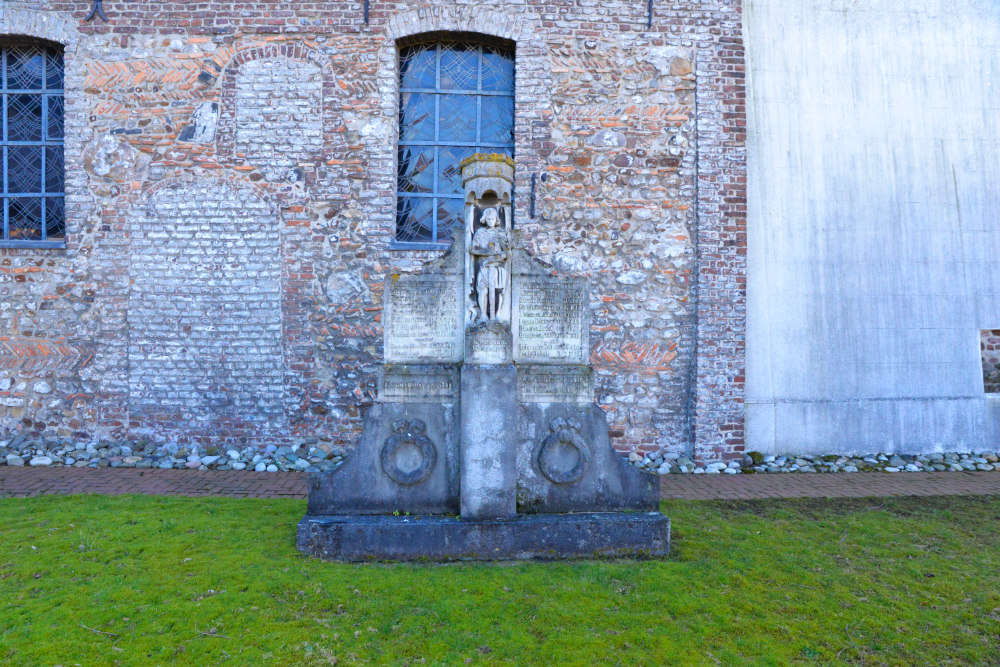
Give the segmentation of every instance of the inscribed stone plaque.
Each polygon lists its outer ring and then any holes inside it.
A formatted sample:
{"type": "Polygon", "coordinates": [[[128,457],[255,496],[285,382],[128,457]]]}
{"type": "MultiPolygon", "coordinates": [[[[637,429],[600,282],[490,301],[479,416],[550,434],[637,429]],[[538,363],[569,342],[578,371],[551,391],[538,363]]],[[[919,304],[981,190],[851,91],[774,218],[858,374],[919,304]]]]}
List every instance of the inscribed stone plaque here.
{"type": "Polygon", "coordinates": [[[390,276],[386,290],[384,337],[385,362],[427,362],[450,363],[461,361],[463,355],[462,286],[461,277],[453,274],[436,273],[432,274],[416,274],[403,277],[390,276]]]}
{"type": "Polygon", "coordinates": [[[524,403],[567,403],[581,405],[593,403],[594,399],[592,370],[587,366],[529,365],[518,366],[518,401],[524,403]]]}
{"type": "Polygon", "coordinates": [[[458,400],[460,385],[457,367],[445,365],[419,365],[385,364],[379,376],[379,400],[384,403],[451,403],[458,400]]]}
{"type": "Polygon", "coordinates": [[[466,349],[465,362],[473,364],[506,364],[512,361],[511,350],[512,346],[510,330],[498,321],[487,325],[482,325],[471,328],[466,331],[465,339],[466,349]]]}
{"type": "Polygon", "coordinates": [[[535,275],[515,275],[514,280],[514,358],[516,362],[529,363],[586,363],[589,345],[588,287],[584,280],[560,279],[535,275]]]}

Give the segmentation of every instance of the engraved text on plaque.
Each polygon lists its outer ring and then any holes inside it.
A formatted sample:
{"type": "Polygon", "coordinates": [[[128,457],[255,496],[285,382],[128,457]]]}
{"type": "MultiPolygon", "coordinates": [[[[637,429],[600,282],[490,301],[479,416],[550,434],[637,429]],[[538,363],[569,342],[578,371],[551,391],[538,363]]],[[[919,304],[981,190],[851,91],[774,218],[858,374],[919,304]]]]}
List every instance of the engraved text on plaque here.
{"type": "Polygon", "coordinates": [[[452,362],[461,360],[463,352],[460,301],[461,295],[460,286],[453,277],[443,275],[420,275],[392,280],[387,287],[385,354],[386,361],[408,362],[452,362]]]}
{"type": "Polygon", "coordinates": [[[529,365],[519,367],[517,380],[518,400],[524,403],[566,403],[584,405],[594,402],[592,369],[584,366],[529,365]]]}
{"type": "Polygon", "coordinates": [[[516,361],[543,363],[587,363],[587,318],[588,296],[586,283],[582,281],[557,281],[543,277],[529,276],[517,276],[515,287],[516,317],[514,340],[515,345],[514,356],[516,361]]]}

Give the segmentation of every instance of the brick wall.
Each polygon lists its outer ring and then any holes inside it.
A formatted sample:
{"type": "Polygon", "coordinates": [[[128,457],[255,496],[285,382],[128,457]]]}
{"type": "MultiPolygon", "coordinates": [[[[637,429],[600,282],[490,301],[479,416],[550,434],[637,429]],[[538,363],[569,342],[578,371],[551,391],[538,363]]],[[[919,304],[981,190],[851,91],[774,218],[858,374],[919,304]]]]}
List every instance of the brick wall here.
{"type": "Polygon", "coordinates": [[[374,393],[374,372],[381,353],[381,293],[387,272],[412,269],[435,254],[391,249],[395,210],[396,39],[434,30],[480,32],[516,41],[516,219],[539,256],[592,282],[592,361],[597,369],[598,394],[620,448],[684,450],[702,458],[731,457],[742,449],[742,406],[745,228],[744,88],[739,2],[727,0],[654,6],[653,29],[647,30],[646,4],[556,2],[372,3],[367,26],[359,6],[335,2],[199,3],[104,3],[109,22],[82,23],[91,2],[5,2],[0,32],[34,35],[66,43],[68,247],[57,251],[0,250],[0,431],[53,437],[266,442],[327,438],[350,445],[374,393]],[[537,179],[536,219],[528,219],[531,174],[537,179]]]}
{"type": "Polygon", "coordinates": [[[746,324],[746,96],[741,4],[734,0],[715,13],[714,40],[703,47],[699,63],[698,110],[698,246],[696,287],[698,345],[694,359],[696,366],[692,396],[694,459],[701,460],[733,458],[744,451],[745,342],[746,324]]]}
{"type": "Polygon", "coordinates": [[[238,156],[244,156],[248,164],[266,169],[283,168],[289,169],[322,152],[323,144],[322,119],[322,80],[320,68],[311,62],[284,58],[254,60],[246,64],[235,78],[235,149],[238,156]]]}

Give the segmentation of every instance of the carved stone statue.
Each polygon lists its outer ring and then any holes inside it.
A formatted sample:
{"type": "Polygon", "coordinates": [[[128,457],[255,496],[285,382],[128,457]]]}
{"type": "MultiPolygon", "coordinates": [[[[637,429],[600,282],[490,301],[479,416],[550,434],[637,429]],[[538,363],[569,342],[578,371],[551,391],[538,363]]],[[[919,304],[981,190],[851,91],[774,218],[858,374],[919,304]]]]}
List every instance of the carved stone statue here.
{"type": "Polygon", "coordinates": [[[498,313],[502,312],[508,286],[507,262],[511,245],[509,231],[501,226],[497,208],[484,209],[481,220],[484,226],[478,229],[473,236],[472,243],[469,251],[477,260],[475,287],[481,320],[498,320],[498,313]]]}

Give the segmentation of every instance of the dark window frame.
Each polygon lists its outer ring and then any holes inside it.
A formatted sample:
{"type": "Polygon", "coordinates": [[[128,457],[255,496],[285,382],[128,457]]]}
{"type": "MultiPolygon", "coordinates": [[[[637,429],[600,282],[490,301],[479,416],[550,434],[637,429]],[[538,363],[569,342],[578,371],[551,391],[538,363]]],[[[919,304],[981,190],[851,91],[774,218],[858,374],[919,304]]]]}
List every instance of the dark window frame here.
{"type": "Polygon", "coordinates": [[[396,149],[396,220],[391,247],[398,249],[428,249],[439,250],[447,247],[451,240],[439,226],[440,200],[464,201],[464,194],[447,192],[440,187],[440,149],[450,147],[470,149],[469,154],[473,152],[500,152],[514,157],[515,145],[513,130],[515,121],[516,65],[516,48],[514,42],[472,33],[430,33],[401,41],[397,44],[398,126],[398,137],[396,149]],[[440,104],[444,96],[474,96],[476,107],[475,140],[450,140],[441,138],[441,125],[440,104]],[[477,56],[476,88],[442,88],[441,77],[442,44],[459,44],[476,48],[477,56]],[[429,95],[434,97],[434,138],[430,140],[404,139],[405,106],[404,101],[408,95],[429,95]],[[404,151],[409,148],[433,148],[433,169],[432,184],[429,191],[404,191],[404,180],[411,174],[404,174],[404,151]],[[435,52],[435,87],[404,86],[402,60],[410,49],[433,48],[435,52]],[[510,142],[483,141],[483,99],[490,97],[510,99],[510,142]],[[431,238],[416,240],[404,240],[400,238],[406,198],[432,199],[431,238]],[[509,87],[502,90],[483,90],[483,60],[484,48],[490,49],[492,53],[499,53],[510,62],[511,75],[509,87]]]}
{"type": "Polygon", "coordinates": [[[0,162],[0,248],[66,248],[65,166],[65,56],[63,46],[49,40],[0,37],[0,162]],[[8,55],[11,50],[28,48],[41,49],[44,55],[40,86],[25,88],[16,86],[8,77],[8,55]],[[16,96],[40,98],[41,104],[40,133],[38,139],[10,139],[11,134],[15,129],[8,116],[16,96]],[[19,147],[39,147],[37,177],[38,188],[34,190],[11,190],[12,162],[11,150],[19,147]],[[12,238],[11,208],[15,200],[38,200],[38,237],[25,239],[12,238]],[[61,164],[57,171],[47,174],[50,149],[57,151],[61,164]],[[51,86],[49,81],[52,68],[57,66],[60,86],[51,86]],[[54,99],[62,118],[57,121],[50,118],[50,109],[54,99]],[[50,135],[50,120],[58,123],[56,136],[50,135]],[[50,179],[54,177],[58,187],[51,189],[50,179]],[[51,232],[58,232],[58,236],[49,237],[51,232]],[[50,208],[58,202],[58,208],[50,208]]]}

